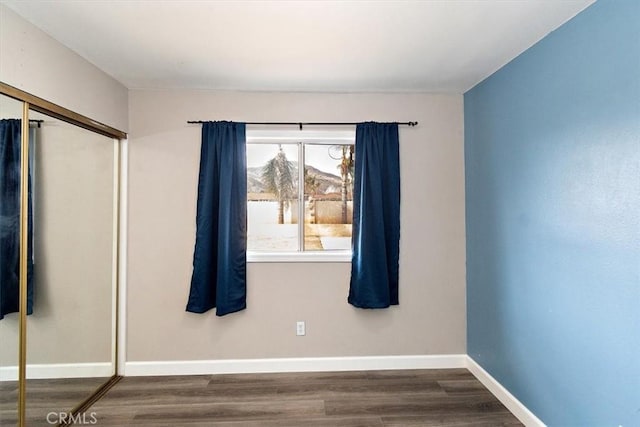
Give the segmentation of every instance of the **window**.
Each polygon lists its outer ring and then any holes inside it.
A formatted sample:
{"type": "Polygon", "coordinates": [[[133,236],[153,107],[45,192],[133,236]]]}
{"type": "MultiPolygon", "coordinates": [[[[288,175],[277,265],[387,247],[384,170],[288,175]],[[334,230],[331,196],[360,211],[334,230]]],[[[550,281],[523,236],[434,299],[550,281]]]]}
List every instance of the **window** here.
{"type": "Polygon", "coordinates": [[[249,261],[351,261],[352,212],[353,206],[354,132],[319,131],[247,131],[247,199],[248,237],[247,248],[249,261]]]}

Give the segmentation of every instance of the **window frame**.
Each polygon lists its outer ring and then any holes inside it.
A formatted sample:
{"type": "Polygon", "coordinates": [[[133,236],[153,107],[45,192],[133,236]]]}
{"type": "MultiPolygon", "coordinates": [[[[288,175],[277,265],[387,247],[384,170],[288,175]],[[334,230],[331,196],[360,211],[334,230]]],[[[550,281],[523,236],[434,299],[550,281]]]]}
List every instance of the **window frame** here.
{"type": "MultiPolygon", "coordinates": [[[[304,184],[304,175],[305,155],[303,147],[307,145],[355,145],[355,128],[348,130],[343,129],[337,130],[270,130],[246,129],[246,144],[298,144],[298,164],[304,167],[298,167],[298,182],[304,184]]],[[[272,252],[247,250],[247,262],[253,263],[278,262],[326,262],[343,263],[352,261],[352,250],[306,251],[300,249],[296,251],[276,251],[272,252]]],[[[302,248],[299,241],[304,240],[304,220],[298,220],[298,237],[299,243],[298,248],[302,248]]],[[[298,218],[304,218],[304,203],[298,203],[298,218]]],[[[304,199],[304,188],[298,188],[299,201],[304,199]]]]}

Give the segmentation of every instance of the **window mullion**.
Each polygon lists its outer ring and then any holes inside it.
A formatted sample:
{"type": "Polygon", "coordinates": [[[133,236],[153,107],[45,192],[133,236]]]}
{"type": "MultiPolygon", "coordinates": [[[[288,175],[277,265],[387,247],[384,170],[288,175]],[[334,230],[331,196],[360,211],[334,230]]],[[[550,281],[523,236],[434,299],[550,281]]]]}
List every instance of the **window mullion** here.
{"type": "Polygon", "coordinates": [[[305,218],[304,215],[305,211],[304,200],[304,172],[305,160],[304,145],[302,142],[298,142],[298,252],[304,252],[304,222],[305,218]]]}

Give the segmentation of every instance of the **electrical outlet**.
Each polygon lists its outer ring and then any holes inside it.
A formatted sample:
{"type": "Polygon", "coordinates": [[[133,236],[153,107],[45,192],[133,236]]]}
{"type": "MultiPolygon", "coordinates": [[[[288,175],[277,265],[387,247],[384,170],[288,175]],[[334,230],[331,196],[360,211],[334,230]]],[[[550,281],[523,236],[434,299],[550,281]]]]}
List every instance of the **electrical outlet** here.
{"type": "Polygon", "coordinates": [[[306,332],[305,322],[303,321],[298,321],[296,324],[296,335],[299,336],[304,336],[306,332]]]}

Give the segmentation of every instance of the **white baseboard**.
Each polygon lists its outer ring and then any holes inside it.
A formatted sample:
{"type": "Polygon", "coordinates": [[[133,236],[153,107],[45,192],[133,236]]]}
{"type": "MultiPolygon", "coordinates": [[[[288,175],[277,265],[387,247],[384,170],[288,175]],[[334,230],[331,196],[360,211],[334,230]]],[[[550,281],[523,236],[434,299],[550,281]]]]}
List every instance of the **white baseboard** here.
{"type": "Polygon", "coordinates": [[[476,362],[469,356],[467,356],[467,367],[472,374],[494,395],[498,398],[503,405],[511,412],[527,427],[546,427],[546,425],[538,418],[524,405],[476,362]]]}
{"type": "Polygon", "coordinates": [[[261,359],[242,359],[183,361],[156,361],[126,362],[124,375],[131,376],[195,375],[205,374],[258,373],[293,372],[318,372],[372,370],[413,369],[436,369],[467,368],[467,356],[463,354],[448,355],[390,356],[352,357],[287,358],[261,359]]]}
{"type": "MultiPolygon", "coordinates": [[[[27,365],[27,379],[75,378],[98,377],[111,377],[113,374],[113,365],[108,361],[103,363],[88,363],[66,364],[39,364],[27,365]]],[[[17,381],[18,377],[18,366],[9,366],[7,367],[0,367],[0,381],[17,381]]]]}

